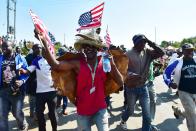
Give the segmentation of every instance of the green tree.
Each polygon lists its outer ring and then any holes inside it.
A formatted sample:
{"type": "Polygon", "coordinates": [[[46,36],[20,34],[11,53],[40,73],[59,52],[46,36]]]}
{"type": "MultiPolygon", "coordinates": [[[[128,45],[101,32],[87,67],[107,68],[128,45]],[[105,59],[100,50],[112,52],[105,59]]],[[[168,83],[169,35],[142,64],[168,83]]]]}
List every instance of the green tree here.
{"type": "Polygon", "coordinates": [[[171,46],[176,47],[174,48],[178,48],[182,45],[181,44],[180,42],[176,42],[175,40],[174,44],[173,42],[171,46]]]}
{"type": "Polygon", "coordinates": [[[168,41],[162,41],[160,46],[165,48],[166,47],[170,44],[169,43],[168,41]]]}
{"type": "Polygon", "coordinates": [[[57,53],[59,48],[63,45],[59,42],[56,42],[55,45],[55,52],[57,53]]]}
{"type": "Polygon", "coordinates": [[[185,43],[190,43],[194,45],[195,48],[196,46],[196,35],[195,37],[185,38],[180,42],[174,41],[176,42],[172,42],[162,41],[161,43],[161,47],[165,47],[164,48],[170,45],[176,48],[182,47],[181,46],[185,43]]]}
{"type": "Polygon", "coordinates": [[[29,51],[24,47],[21,47],[22,54],[26,56],[27,55],[29,51]]]}

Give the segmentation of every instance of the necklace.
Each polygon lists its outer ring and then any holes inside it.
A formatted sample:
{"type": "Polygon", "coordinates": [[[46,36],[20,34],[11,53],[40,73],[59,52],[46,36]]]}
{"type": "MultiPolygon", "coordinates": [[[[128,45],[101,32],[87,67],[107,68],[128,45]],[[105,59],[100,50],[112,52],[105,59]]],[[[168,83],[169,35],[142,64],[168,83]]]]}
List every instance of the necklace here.
{"type": "Polygon", "coordinates": [[[90,70],[92,78],[92,88],[94,85],[94,83],[96,71],[98,63],[98,60],[96,58],[96,62],[94,68],[94,72],[93,72],[91,67],[90,64],[87,63],[88,67],[90,70]]]}

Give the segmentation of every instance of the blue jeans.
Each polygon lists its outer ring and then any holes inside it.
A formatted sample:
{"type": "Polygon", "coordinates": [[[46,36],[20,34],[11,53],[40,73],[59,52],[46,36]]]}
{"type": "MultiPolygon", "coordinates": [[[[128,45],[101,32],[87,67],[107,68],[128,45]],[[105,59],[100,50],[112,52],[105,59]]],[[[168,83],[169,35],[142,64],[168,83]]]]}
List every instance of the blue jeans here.
{"type": "Polygon", "coordinates": [[[142,131],[150,131],[151,129],[151,125],[150,108],[150,102],[149,93],[147,87],[148,86],[141,86],[143,87],[131,88],[126,88],[127,104],[126,108],[122,115],[122,121],[126,122],[128,120],[129,116],[133,115],[135,106],[137,100],[139,100],[140,104],[141,104],[142,112],[143,121],[142,122],[142,131]]]}
{"type": "Polygon", "coordinates": [[[156,94],[154,85],[152,81],[148,83],[147,86],[149,91],[150,101],[150,107],[151,121],[153,121],[155,117],[156,107],[156,94]]]}
{"type": "Polygon", "coordinates": [[[4,89],[0,89],[0,130],[3,131],[7,131],[9,130],[8,123],[8,114],[11,109],[13,115],[16,119],[19,129],[23,129],[27,124],[26,120],[24,116],[23,107],[24,96],[23,94],[13,95],[9,92],[11,92],[11,90],[10,88],[6,88],[4,89]]]}
{"type": "Polygon", "coordinates": [[[66,96],[63,96],[57,95],[57,105],[59,105],[60,107],[62,98],[63,100],[63,106],[62,107],[63,111],[65,111],[67,107],[68,103],[68,100],[66,96]]]}
{"type": "Polygon", "coordinates": [[[77,120],[78,127],[78,131],[91,131],[91,126],[93,123],[93,121],[96,125],[98,129],[98,131],[109,131],[108,118],[108,116],[107,109],[103,109],[99,111],[95,114],[90,116],[78,115],[77,120]]]}
{"type": "Polygon", "coordinates": [[[105,100],[106,102],[108,108],[110,104],[110,102],[111,97],[110,96],[106,96],[108,97],[105,97],[105,100]]]}
{"type": "Polygon", "coordinates": [[[63,111],[65,111],[67,107],[68,101],[67,97],[65,96],[63,96],[63,111]]]}

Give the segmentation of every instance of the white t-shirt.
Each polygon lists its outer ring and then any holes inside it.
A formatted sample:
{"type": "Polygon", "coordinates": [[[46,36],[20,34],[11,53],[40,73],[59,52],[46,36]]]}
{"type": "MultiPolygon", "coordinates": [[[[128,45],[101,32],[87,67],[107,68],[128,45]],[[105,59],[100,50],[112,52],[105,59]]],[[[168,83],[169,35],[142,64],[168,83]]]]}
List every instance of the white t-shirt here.
{"type": "Polygon", "coordinates": [[[53,86],[53,83],[51,73],[51,68],[47,61],[43,58],[43,57],[39,56],[37,57],[33,60],[32,65],[27,68],[30,72],[32,72],[36,70],[37,86],[36,94],[37,93],[41,93],[46,92],[55,91],[55,88],[51,87],[53,86]]]}

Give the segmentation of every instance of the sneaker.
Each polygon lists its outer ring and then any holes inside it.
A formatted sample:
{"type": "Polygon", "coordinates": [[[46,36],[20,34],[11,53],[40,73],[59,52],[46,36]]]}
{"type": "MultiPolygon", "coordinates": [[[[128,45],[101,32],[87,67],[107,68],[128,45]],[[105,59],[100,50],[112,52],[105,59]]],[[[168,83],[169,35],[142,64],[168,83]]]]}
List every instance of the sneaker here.
{"type": "Polygon", "coordinates": [[[179,97],[179,95],[178,90],[175,95],[178,97],[179,97]]]}
{"type": "Polygon", "coordinates": [[[159,131],[161,130],[156,127],[157,126],[152,125],[151,127],[151,131],[159,131]]]}
{"type": "Polygon", "coordinates": [[[172,94],[172,89],[170,87],[167,91],[167,93],[172,94]]]}
{"type": "Polygon", "coordinates": [[[174,115],[176,119],[179,119],[179,115],[174,112],[174,115]]]}
{"type": "Polygon", "coordinates": [[[68,112],[64,111],[62,111],[62,115],[66,116],[67,114],[68,116],[68,112]]]}
{"type": "Polygon", "coordinates": [[[123,130],[127,130],[127,126],[126,122],[121,121],[120,125],[123,130]]]}
{"type": "Polygon", "coordinates": [[[135,108],[135,110],[140,111],[142,111],[141,105],[138,103],[136,103],[135,108]]]}
{"type": "Polygon", "coordinates": [[[23,128],[19,130],[22,131],[28,131],[28,124],[24,124],[23,128]]]}
{"type": "Polygon", "coordinates": [[[172,105],[172,110],[173,108],[175,118],[178,119],[179,119],[180,115],[181,115],[181,111],[178,106],[174,105],[172,105]]]}

